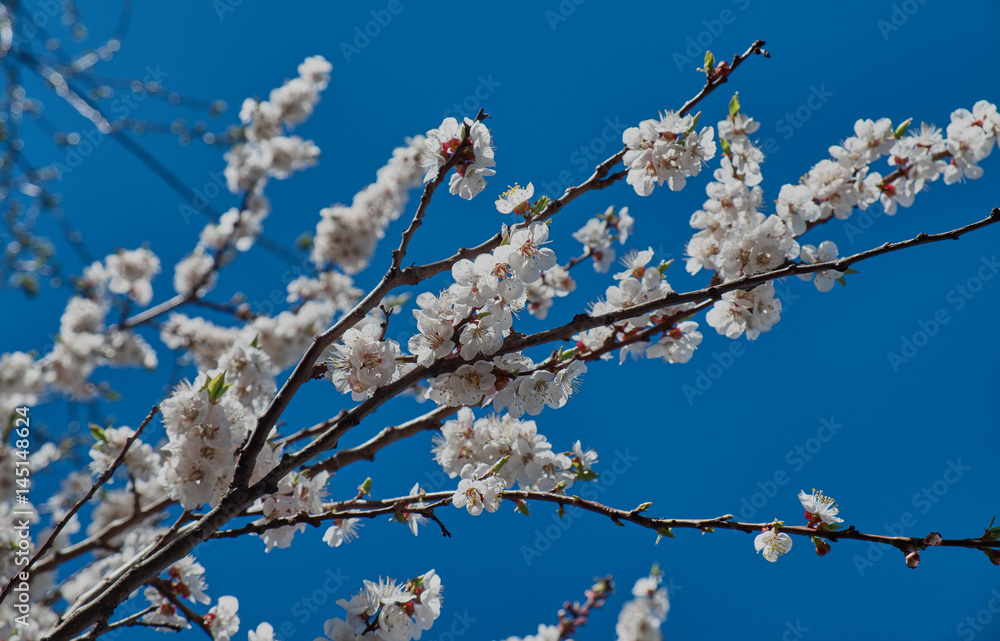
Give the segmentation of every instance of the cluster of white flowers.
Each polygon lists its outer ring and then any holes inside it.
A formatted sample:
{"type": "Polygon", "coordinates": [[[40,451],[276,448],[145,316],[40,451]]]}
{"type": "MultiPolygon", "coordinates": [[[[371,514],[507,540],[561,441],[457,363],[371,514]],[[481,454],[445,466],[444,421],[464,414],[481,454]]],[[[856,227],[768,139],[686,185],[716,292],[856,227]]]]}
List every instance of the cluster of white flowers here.
{"type": "MultiPolygon", "coordinates": [[[[101,430],[91,427],[91,432],[95,435],[96,439],[89,452],[91,458],[90,469],[95,475],[103,473],[111,464],[119,454],[125,445],[127,440],[135,435],[135,431],[126,426],[102,428],[101,430]]],[[[129,473],[136,481],[145,480],[156,475],[159,465],[159,455],[149,444],[137,439],[131,446],[125,456],[124,464],[129,473]]]]}
{"type": "MultiPolygon", "coordinates": [[[[805,517],[808,521],[807,526],[818,530],[834,530],[839,528],[838,524],[844,521],[838,516],[839,510],[832,497],[826,496],[823,492],[813,489],[810,495],[801,490],[798,497],[805,512],[805,517]]],[[[792,546],[792,540],[789,535],[779,531],[784,522],[777,521],[772,525],[763,528],[761,534],[757,535],[754,542],[755,550],[763,556],[767,561],[774,562],[782,555],[788,552],[792,546]]],[[[812,537],[818,555],[822,556],[829,552],[829,543],[817,537],[812,537]]],[[[911,559],[908,555],[906,563],[911,564],[911,559]]],[[[919,563],[918,556],[915,563],[919,563]]]]}
{"type": "Polygon", "coordinates": [[[292,303],[300,301],[319,300],[327,300],[333,302],[338,309],[350,309],[363,294],[361,289],[354,287],[353,278],[335,271],[325,271],[313,278],[306,276],[302,276],[289,283],[287,287],[287,302],[292,303]]]}
{"type": "Polygon", "coordinates": [[[713,127],[703,127],[700,132],[695,132],[697,125],[696,118],[690,115],[678,116],[674,111],[668,111],[660,115],[659,120],[653,119],[642,121],[639,126],[626,129],[623,133],[623,141],[627,148],[623,161],[628,168],[627,181],[640,196],[648,196],[656,185],[662,185],[665,181],[671,190],[683,190],[688,176],[698,176],[702,163],[712,159],[716,152],[713,127]]]}
{"type": "MultiPolygon", "coordinates": [[[[275,519],[289,517],[300,513],[317,514],[323,512],[322,502],[326,492],[326,484],[330,475],[323,470],[310,478],[297,472],[288,473],[279,483],[278,492],[258,500],[255,506],[260,508],[263,515],[255,524],[265,524],[275,519]]],[[[294,535],[306,529],[304,522],[298,524],[269,529],[260,535],[265,544],[267,553],[274,548],[284,549],[290,545],[294,535]]],[[[280,450],[274,458],[276,463],[280,456],[280,450]]]]}
{"type": "Polygon", "coordinates": [[[245,100],[240,113],[245,141],[236,144],[224,155],[227,162],[225,174],[230,191],[245,193],[243,205],[227,210],[217,223],[209,223],[202,231],[195,250],[176,264],[173,282],[176,292],[182,295],[203,294],[215,285],[217,266],[231,259],[232,251],[247,251],[261,233],[263,221],[270,214],[270,204],[262,192],[269,178],[285,179],[294,172],[314,165],[320,151],[315,144],[300,137],[283,135],[283,128],[292,129],[311,115],[320,93],[327,87],[331,65],[320,56],[312,56],[298,66],[299,76],[271,91],[268,101],[245,100]]]}
{"type": "MultiPolygon", "coordinates": [[[[723,151],[720,166],[713,174],[715,181],[707,184],[706,191],[709,198],[701,209],[692,215],[690,226],[699,230],[687,245],[687,271],[693,274],[704,268],[714,271],[723,282],[743,276],[772,270],[799,256],[799,245],[786,221],[777,215],[766,216],[759,211],[763,197],[760,166],[763,156],[761,151],[749,138],[759,127],[759,123],[740,111],[735,97],[727,119],[718,123],[719,135],[723,151]]],[[[774,296],[774,287],[762,285],[749,292],[741,290],[724,294],[706,317],[707,322],[719,332],[734,338],[746,333],[752,339],[779,319],[781,304],[774,296]]]]}
{"type": "Polygon", "coordinates": [[[834,216],[841,219],[849,217],[853,207],[864,209],[879,199],[887,214],[894,214],[898,205],[908,208],[925,185],[943,176],[947,185],[966,178],[977,179],[983,174],[978,162],[990,155],[994,143],[1000,144],[1000,117],[994,104],[979,100],[971,110],[959,109],[953,112],[943,139],[940,128],[923,123],[919,130],[905,135],[910,120],[894,129],[888,119],[856,121],[853,135],[841,144],[830,148],[831,160],[821,161],[804,177],[801,186],[784,186],[778,202],[778,214],[787,221],[796,235],[803,233],[807,226],[834,216]],[[869,172],[869,165],[883,156],[888,156],[888,163],[897,173],[890,182],[878,172],[869,172]]]}
{"type": "Polygon", "coordinates": [[[762,333],[768,331],[779,320],[782,307],[781,300],[777,298],[772,281],[758,286],[751,290],[736,290],[723,294],[722,300],[716,302],[706,315],[706,322],[721,334],[734,339],[746,333],[748,339],[754,340],[762,333]]]}
{"type": "Polygon", "coordinates": [[[485,463],[480,463],[476,465],[468,464],[464,465],[461,471],[461,480],[451,500],[452,505],[459,509],[465,507],[470,515],[476,516],[482,513],[484,509],[489,512],[495,512],[499,507],[503,491],[508,483],[501,477],[496,475],[491,466],[485,463]]]}
{"type": "MultiPolygon", "coordinates": [[[[1000,131],[1000,118],[994,105],[980,100],[971,111],[961,109],[952,113],[945,140],[937,127],[923,124],[919,132],[905,135],[909,121],[894,129],[889,119],[857,120],[853,135],[829,149],[832,157],[813,166],[798,185],[784,185],[779,192],[775,214],[766,216],[758,210],[762,202],[760,163],[764,156],[748,137],[760,126],[740,111],[735,98],[727,119],[717,124],[724,154],[714,181],[705,188],[710,199],[691,217],[691,226],[698,230],[687,245],[687,270],[693,274],[704,268],[712,270],[722,282],[775,269],[798,258],[807,264],[837,260],[837,248],[830,240],[800,248],[796,238],[828,218],[848,219],[854,208],[866,209],[879,200],[890,216],[899,204],[907,208],[924,185],[943,176],[948,184],[964,178],[978,178],[982,173],[977,163],[989,155],[1000,131]],[[885,155],[896,172],[891,178],[870,170],[869,165],[885,155]]],[[[734,339],[745,333],[752,340],[780,319],[781,302],[774,297],[773,287],[761,285],[751,292],[738,291],[725,294],[706,318],[718,332],[734,339]]],[[[835,271],[825,271],[815,275],[815,287],[828,292],[843,274],[835,271]]],[[[811,281],[812,273],[801,277],[811,281]]]]}
{"type": "Polygon", "coordinates": [[[240,337],[219,357],[217,369],[226,373],[227,381],[240,404],[250,410],[254,418],[264,411],[277,391],[275,376],[277,372],[268,354],[258,346],[256,337],[250,341],[246,340],[253,329],[241,332],[240,337]]]}
{"type": "Polygon", "coordinates": [[[8,425],[12,416],[17,408],[23,406],[34,406],[38,401],[39,395],[43,393],[45,387],[44,372],[35,359],[28,353],[15,351],[0,355],[0,424],[8,425]]]}
{"type": "MultiPolygon", "coordinates": [[[[261,372],[271,376],[297,362],[316,334],[328,327],[335,314],[350,307],[354,301],[350,278],[340,275],[343,280],[330,281],[324,287],[322,275],[319,279],[298,279],[288,284],[289,291],[303,292],[308,289],[311,297],[293,310],[284,311],[275,316],[258,315],[242,329],[219,326],[202,318],[173,313],[160,327],[160,338],[168,348],[186,350],[200,370],[209,370],[218,367],[220,359],[226,351],[237,346],[242,350],[251,345],[261,350],[270,360],[271,368],[262,367],[261,372]]],[[[260,399],[264,397],[264,387],[258,386],[260,399]]]]}
{"type": "Polygon", "coordinates": [[[509,416],[492,414],[477,420],[471,409],[463,406],[455,420],[447,421],[441,428],[441,433],[435,436],[433,452],[437,461],[452,479],[459,476],[466,465],[493,464],[505,456],[508,460],[496,473],[510,488],[517,482],[523,490],[552,491],[560,482],[568,489],[577,478],[579,472],[586,473],[597,459],[597,454],[591,449],[584,452],[578,440],[572,452],[562,453],[553,452],[552,447],[544,435],[538,433],[535,422],[517,420],[509,416]]]}
{"type": "Polygon", "coordinates": [[[9,374],[22,377],[22,381],[10,383],[12,398],[33,396],[41,392],[37,373],[42,372],[44,383],[73,398],[92,398],[99,390],[89,379],[94,370],[101,366],[140,366],[152,371],[158,366],[156,352],[141,336],[130,330],[106,327],[105,319],[113,303],[111,294],[122,294],[144,306],[152,297],[150,281],[160,269],[159,259],[145,248],[131,251],[121,251],[87,267],[78,285],[85,295],[71,297],[61,317],[59,335],[52,351],[33,363],[15,353],[3,355],[13,369],[9,374]]]}
{"type": "MultiPolygon", "coordinates": [[[[438,296],[426,292],[417,297],[418,310],[413,310],[420,333],[409,340],[409,348],[420,364],[426,366],[450,354],[457,347],[462,358],[470,362],[479,355],[489,357],[497,352],[511,331],[514,316],[527,302],[526,286],[542,281],[542,273],[555,267],[556,255],[547,246],[548,226],[537,222],[511,231],[504,242],[491,253],[457,261],[452,269],[454,283],[438,296]]],[[[475,405],[482,401],[493,402],[497,410],[507,408],[512,417],[539,413],[543,406],[562,407],[574,390],[578,379],[586,370],[585,364],[575,362],[557,371],[546,368],[531,371],[535,366],[526,356],[516,353],[462,365],[453,372],[440,375],[430,381],[425,397],[447,406],[475,405]]]]}
{"type": "Polygon", "coordinates": [[[506,410],[511,418],[519,418],[525,414],[538,415],[546,405],[552,408],[562,408],[579,385],[579,380],[586,371],[586,365],[579,361],[573,361],[554,372],[540,367],[536,370],[534,363],[520,352],[496,357],[491,361],[478,361],[473,364],[463,364],[453,373],[443,374],[430,380],[426,396],[439,404],[451,407],[492,403],[496,411],[506,410]]]}
{"type": "Polygon", "coordinates": [[[233,394],[227,391],[223,373],[211,379],[205,374],[200,374],[193,384],[183,382],[160,406],[169,443],[163,448],[169,455],[162,470],[164,485],[169,489],[171,497],[178,501],[185,509],[192,510],[205,503],[215,507],[230,483],[235,466],[235,455],[253,426],[252,416],[233,394]]]}
{"type": "Polygon", "coordinates": [[[250,249],[263,229],[263,222],[270,213],[270,203],[261,193],[255,191],[247,194],[241,207],[233,207],[221,216],[217,223],[208,223],[201,232],[194,251],[178,262],[174,269],[173,285],[176,292],[182,295],[201,295],[214,288],[217,278],[216,270],[219,266],[231,261],[235,252],[244,252],[250,249]]]}
{"type": "MultiPolygon", "coordinates": [[[[838,248],[831,240],[821,241],[820,246],[806,245],[801,246],[800,256],[803,263],[813,264],[834,261],[838,259],[838,248]]],[[[806,281],[813,280],[815,287],[821,292],[826,292],[831,290],[838,279],[843,277],[843,273],[835,270],[824,270],[816,273],[800,274],[799,278],[806,281]]]]}
{"type": "MultiPolygon", "coordinates": [[[[592,352],[622,342],[619,363],[629,354],[637,357],[660,358],[669,363],[686,363],[702,340],[702,334],[697,331],[698,324],[693,321],[679,321],[658,329],[645,338],[651,338],[657,334],[662,334],[657,341],[637,340],[636,334],[648,328],[658,327],[667,320],[692,306],[685,304],[642,315],[608,326],[597,327],[573,336],[579,350],[592,352]]],[[[631,308],[644,303],[660,299],[673,291],[664,276],[670,262],[662,262],[657,266],[648,266],[654,255],[653,250],[633,251],[620,260],[625,270],[614,275],[617,284],[607,287],[604,300],[591,304],[590,315],[595,316],[631,308]]],[[[601,359],[611,359],[611,352],[601,353],[601,359]]]]}
{"type": "Polygon", "coordinates": [[[628,207],[624,207],[620,211],[616,211],[614,206],[609,206],[605,212],[588,220],[585,225],[573,234],[573,238],[582,243],[588,256],[592,259],[595,271],[599,273],[606,273],[616,257],[616,253],[612,246],[615,239],[624,246],[634,227],[634,219],[628,212],[628,207]]]}
{"type": "Polygon", "coordinates": [[[166,597],[161,594],[156,588],[146,587],[142,593],[153,610],[142,617],[142,622],[153,627],[162,626],[163,630],[167,631],[178,628],[187,629],[190,625],[185,617],[181,616],[176,606],[166,597]]]}
{"type": "Polygon", "coordinates": [[[616,627],[617,641],[661,641],[663,636],[660,628],[670,609],[667,590],[660,586],[661,578],[659,571],[655,569],[650,575],[637,580],[632,590],[632,594],[635,598],[626,603],[621,610],[616,627]]]}
{"type": "Polygon", "coordinates": [[[335,264],[348,273],[357,273],[367,266],[374,252],[377,242],[384,237],[387,226],[401,215],[408,201],[407,191],[419,185],[422,172],[421,163],[425,153],[423,136],[406,139],[406,145],[396,148],[387,164],[377,171],[375,183],[368,185],[355,195],[350,206],[336,204],[321,210],[313,241],[311,259],[320,270],[335,264]]]}
{"type": "Polygon", "coordinates": [[[399,372],[396,361],[400,353],[400,347],[396,341],[382,338],[382,329],[378,323],[368,323],[359,330],[354,328],[347,329],[340,342],[334,345],[327,360],[328,369],[325,376],[333,383],[337,390],[344,393],[351,392],[353,400],[359,401],[371,396],[375,389],[391,382],[399,372]]]}
{"type": "Polygon", "coordinates": [[[299,77],[286,82],[282,87],[272,90],[268,101],[244,100],[240,115],[246,142],[235,145],[226,155],[227,166],[225,174],[231,192],[250,192],[259,190],[268,177],[285,178],[295,171],[313,165],[320,152],[315,144],[300,137],[283,135],[283,127],[291,130],[311,115],[320,93],[327,87],[332,66],[321,55],[308,58],[298,67],[299,77]]]}
{"type": "Polygon", "coordinates": [[[329,326],[336,312],[340,310],[335,302],[327,300],[309,300],[296,309],[284,311],[273,317],[267,316],[258,316],[249,324],[247,332],[257,337],[260,348],[268,354],[277,369],[282,370],[298,362],[304,352],[312,342],[314,336],[329,326]]]}
{"type": "Polygon", "coordinates": [[[229,641],[239,631],[240,620],[238,613],[239,603],[236,597],[227,595],[219,598],[216,605],[211,608],[204,618],[209,627],[210,633],[215,641],[229,641]]]}
{"type": "Polygon", "coordinates": [[[440,168],[449,161],[465,140],[469,142],[460,152],[460,156],[454,164],[455,172],[451,175],[449,183],[449,193],[457,195],[467,200],[471,199],[481,192],[486,186],[485,178],[495,175],[495,162],[491,135],[487,127],[481,122],[466,118],[461,124],[454,118],[449,117],[444,120],[439,128],[427,132],[420,161],[426,172],[423,179],[425,183],[435,178],[440,168]]]}
{"type": "Polygon", "coordinates": [[[174,350],[185,350],[194,361],[197,368],[202,371],[215,368],[221,355],[233,344],[240,332],[240,329],[219,326],[201,317],[192,317],[174,312],[160,325],[160,339],[167,348],[174,350]]]}
{"type": "Polygon", "coordinates": [[[87,268],[84,276],[85,284],[103,293],[104,286],[112,293],[124,295],[141,306],[147,306],[152,298],[151,279],[161,271],[161,264],[159,258],[147,248],[141,248],[134,250],[121,250],[106,257],[104,263],[96,262],[87,268]]]}
{"type": "Polygon", "coordinates": [[[576,284],[566,268],[559,265],[554,266],[542,272],[542,278],[526,286],[525,293],[526,297],[525,306],[530,313],[541,321],[546,318],[555,298],[564,297],[576,289],[576,284]]]}
{"type": "MultiPolygon", "coordinates": [[[[178,597],[189,600],[193,603],[209,604],[211,600],[205,591],[208,587],[204,577],[205,568],[192,556],[188,555],[170,567],[168,571],[170,591],[178,597]]],[[[154,587],[146,587],[143,593],[148,602],[155,609],[142,617],[143,622],[153,626],[168,626],[184,628],[191,627],[186,618],[179,613],[170,599],[154,587]]],[[[233,597],[221,597],[219,603],[224,599],[233,597]]]]}
{"type": "MultiPolygon", "coordinates": [[[[365,580],[363,589],[349,600],[341,599],[336,602],[347,611],[346,621],[338,618],[327,620],[324,626],[325,637],[332,641],[360,641],[374,638],[378,641],[402,641],[419,640],[424,632],[430,629],[441,613],[443,586],[433,569],[421,576],[411,579],[402,585],[389,578],[375,582],[365,580]]],[[[316,641],[327,641],[322,636],[316,641]]]]}

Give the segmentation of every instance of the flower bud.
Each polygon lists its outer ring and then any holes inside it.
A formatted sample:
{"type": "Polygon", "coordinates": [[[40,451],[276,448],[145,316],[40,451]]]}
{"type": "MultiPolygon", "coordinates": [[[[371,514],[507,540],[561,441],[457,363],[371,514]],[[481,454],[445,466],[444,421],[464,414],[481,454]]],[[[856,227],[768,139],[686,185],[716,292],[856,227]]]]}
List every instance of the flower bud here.
{"type": "Polygon", "coordinates": [[[915,551],[911,551],[906,554],[906,560],[905,558],[906,565],[910,568],[915,568],[919,565],[920,561],[919,553],[915,551]]]}
{"type": "Polygon", "coordinates": [[[943,538],[941,534],[937,532],[932,532],[926,536],[924,540],[924,543],[929,546],[937,546],[941,545],[943,538]]]}
{"type": "Polygon", "coordinates": [[[817,537],[812,537],[816,550],[817,555],[821,557],[824,556],[831,551],[831,547],[829,543],[825,540],[817,537]]]}

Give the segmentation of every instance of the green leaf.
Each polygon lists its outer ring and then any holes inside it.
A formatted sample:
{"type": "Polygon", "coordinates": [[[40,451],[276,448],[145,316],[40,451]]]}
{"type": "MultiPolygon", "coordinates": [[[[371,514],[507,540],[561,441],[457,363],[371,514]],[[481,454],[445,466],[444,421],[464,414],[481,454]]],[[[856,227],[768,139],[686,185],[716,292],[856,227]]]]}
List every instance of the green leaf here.
{"type": "Polygon", "coordinates": [[[558,356],[559,361],[564,361],[573,357],[579,352],[579,347],[575,347],[568,350],[564,350],[560,349],[558,356]]]}
{"type": "Polygon", "coordinates": [[[844,277],[840,277],[836,279],[836,280],[839,284],[846,287],[846,281],[844,277]]]}
{"type": "Polygon", "coordinates": [[[651,506],[653,502],[645,502],[641,504],[633,511],[639,513],[647,511],[651,506]]]}
{"type": "Polygon", "coordinates": [[[624,523],[622,523],[619,519],[615,517],[611,517],[611,520],[617,525],[623,527],[625,527],[624,523]]]}
{"type": "Polygon", "coordinates": [[[685,136],[690,133],[694,132],[697,127],[700,117],[701,113],[699,110],[693,117],[692,124],[690,128],[685,132],[685,136]]]}
{"type": "Polygon", "coordinates": [[[577,472],[577,479],[583,481],[590,481],[599,478],[599,474],[596,473],[591,470],[587,470],[580,468],[577,472]]]}
{"type": "MultiPolygon", "coordinates": [[[[676,538],[675,535],[670,528],[665,527],[661,527],[656,530],[658,533],[660,535],[667,538],[676,538]]],[[[654,574],[657,569],[658,571],[658,566],[654,566],[654,574]]]]}
{"type": "Polygon", "coordinates": [[[509,455],[505,455],[493,465],[490,469],[490,474],[488,475],[493,475],[499,472],[509,459],[509,455]]]}
{"type": "Polygon", "coordinates": [[[731,156],[731,145],[729,141],[725,139],[720,139],[720,142],[723,153],[727,156],[731,156]]]}
{"type": "Polygon", "coordinates": [[[528,507],[526,502],[522,500],[518,499],[514,501],[518,512],[519,512],[526,516],[530,515],[528,507]]]}
{"type": "Polygon", "coordinates": [[[530,209],[531,214],[536,215],[540,213],[547,205],[551,201],[547,196],[541,196],[530,209]]]}
{"type": "Polygon", "coordinates": [[[709,50],[706,50],[704,60],[704,69],[706,74],[710,76],[713,72],[715,68],[715,61],[713,53],[709,50]]]}
{"type": "Polygon", "coordinates": [[[736,92],[731,100],[729,104],[729,112],[730,116],[734,118],[739,113],[740,109],[740,104],[738,96],[738,92],[736,92]]]}
{"type": "Polygon", "coordinates": [[[255,335],[253,340],[249,346],[253,348],[258,348],[259,350],[259,335],[255,335]]]}
{"type": "Polygon", "coordinates": [[[225,384],[225,376],[226,372],[222,371],[217,375],[206,383],[206,388],[209,393],[211,400],[216,401],[232,386],[225,384]]]}
{"type": "Polygon", "coordinates": [[[906,132],[908,128],[912,121],[912,118],[909,118],[897,127],[894,132],[894,137],[899,140],[906,132]]]}
{"type": "Polygon", "coordinates": [[[372,480],[369,476],[358,489],[361,495],[365,495],[369,494],[372,486],[372,480]]]}
{"type": "Polygon", "coordinates": [[[90,431],[93,436],[97,441],[102,442],[107,442],[106,433],[104,429],[98,425],[93,423],[89,424],[90,431]]]}

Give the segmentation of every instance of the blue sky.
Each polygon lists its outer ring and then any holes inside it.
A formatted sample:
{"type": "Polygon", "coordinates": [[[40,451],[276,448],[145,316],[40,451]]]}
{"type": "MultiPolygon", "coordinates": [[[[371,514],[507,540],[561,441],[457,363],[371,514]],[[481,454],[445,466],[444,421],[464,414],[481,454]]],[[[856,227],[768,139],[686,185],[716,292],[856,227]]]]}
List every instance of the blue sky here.
{"type": "MultiPolygon", "coordinates": [[[[411,248],[410,259],[424,263],[486,239],[503,221],[491,202],[508,184],[534,182],[537,192],[557,196],[621,146],[620,129],[682,104],[702,86],[698,67],[706,46],[727,60],[760,37],[773,57],[752,59],[701,106],[703,125],[722,118],[732,91],[739,91],[744,111],[763,123],[756,135],[770,152],[763,167],[766,202],[827,155],[861,117],[946,124],[951,111],[983,99],[1000,102],[1000,64],[993,45],[1000,6],[990,2],[887,1],[789,5],[751,0],[693,3],[600,3],[594,0],[428,5],[411,1],[297,4],[182,1],[163,7],[137,6],[123,50],[102,69],[109,75],[136,77],[157,73],[171,90],[231,105],[211,126],[216,131],[235,121],[241,99],[277,87],[307,55],[322,54],[334,64],[332,80],[313,118],[295,132],[316,141],[324,154],[318,167],[267,188],[274,208],[264,234],[286,246],[315,225],[320,208],[349,200],[405,137],[436,127],[444,116],[490,112],[498,170],[486,193],[469,203],[439,191],[411,248]]],[[[538,427],[559,450],[579,439],[602,455],[594,491],[608,504],[626,509],[650,500],[654,517],[706,518],[728,513],[753,521],[802,518],[796,493],[816,487],[837,498],[845,522],[865,531],[923,536],[934,529],[949,537],[977,536],[1000,508],[994,490],[999,435],[995,391],[1000,353],[994,329],[1000,306],[996,229],[989,228],[953,242],[931,245],[862,263],[846,285],[823,295],[799,280],[778,284],[785,305],[780,324],[756,341],[729,341],[701,322],[706,338],[691,363],[609,362],[590,367],[582,393],[565,408],[537,416],[538,427]]],[[[265,555],[259,540],[211,542],[195,551],[209,572],[210,594],[240,597],[244,631],[269,620],[286,641],[309,641],[322,633],[322,621],[343,614],[333,602],[378,576],[411,577],[435,567],[445,583],[445,611],[428,639],[522,637],[551,622],[564,600],[580,599],[593,577],[614,574],[619,592],[576,638],[607,639],[634,580],[658,562],[674,591],[664,635],[682,639],[743,631],[750,638],[997,638],[1000,622],[987,608],[1000,576],[980,552],[929,549],[917,571],[905,567],[901,553],[845,540],[820,559],[804,539],[774,565],[753,554],[752,536],[727,531],[703,536],[687,530],[655,547],[652,533],[585,514],[561,525],[547,506],[536,506],[528,520],[509,509],[472,519],[450,507],[441,513],[454,537],[446,539],[428,527],[415,540],[405,528],[379,520],[365,525],[360,539],[336,550],[324,546],[319,529],[297,535],[294,548],[265,555]]],[[[204,219],[183,216],[185,202],[111,140],[103,140],[58,186],[64,210],[95,257],[145,243],[170,265],[193,247],[204,219]]],[[[949,187],[937,182],[909,210],[821,226],[803,242],[836,241],[842,255],[979,220],[998,204],[995,151],[981,180],[949,187]]],[[[563,261],[580,251],[570,234],[609,205],[628,206],[637,220],[633,248],[652,247],[660,258],[681,258],[710,173],[705,172],[678,194],[661,189],[642,199],[625,184],[583,196],[557,215],[552,227],[553,247],[563,261]]],[[[399,495],[414,484],[443,490],[424,434],[344,471],[330,482],[332,497],[345,499],[366,476],[373,476],[376,496],[399,495]]],[[[49,348],[69,291],[60,289],[30,300],[4,292],[3,351],[49,348]]],[[[170,379],[169,353],[162,351],[160,372],[99,371],[124,398],[99,407],[97,416],[134,426],[162,396],[170,379]]],[[[147,134],[136,139],[193,189],[211,196],[223,166],[220,150],[147,134]]],[[[216,294],[238,290],[257,304],[282,286],[290,265],[257,248],[223,273],[216,294]]],[[[347,400],[316,382],[305,389],[283,416],[294,430],[335,414],[347,400]]],[[[548,321],[564,322],[612,282],[582,267],[576,293],[558,302],[548,321]]],[[[382,408],[355,432],[354,443],[421,410],[403,398],[382,408]]],[[[34,418],[58,434],[88,412],[56,402],[35,409],[34,418]]],[[[66,156],[29,126],[25,134],[36,165],[66,156]]],[[[165,120],[200,116],[146,100],[134,108],[135,117],[165,120]]],[[[95,38],[110,31],[118,15],[83,5],[84,16],[95,38]]],[[[46,115],[68,130],[88,127],[49,95],[46,115]]],[[[702,287],[706,280],[685,274],[679,262],[667,275],[678,291],[702,287]]],[[[387,249],[357,281],[370,287],[388,261],[387,249]]],[[[154,302],[170,297],[169,273],[154,281],[154,302]]],[[[216,210],[238,204],[225,192],[209,199],[216,210]]],[[[83,268],[65,247],[61,258],[69,274],[83,268]]],[[[395,328],[403,340],[411,328],[406,313],[395,328]]]]}

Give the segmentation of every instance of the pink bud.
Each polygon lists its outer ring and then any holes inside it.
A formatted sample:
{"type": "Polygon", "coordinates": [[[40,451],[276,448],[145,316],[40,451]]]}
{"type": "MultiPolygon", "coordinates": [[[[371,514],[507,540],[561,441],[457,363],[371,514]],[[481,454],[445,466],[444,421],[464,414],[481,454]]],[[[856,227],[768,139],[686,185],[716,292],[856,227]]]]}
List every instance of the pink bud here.
{"type": "Polygon", "coordinates": [[[918,552],[914,551],[910,551],[906,556],[906,565],[910,568],[916,568],[920,562],[920,558],[918,552]]]}
{"type": "Polygon", "coordinates": [[[937,546],[941,545],[943,538],[941,534],[937,532],[932,532],[926,536],[924,540],[924,543],[929,546],[937,546]]]}

